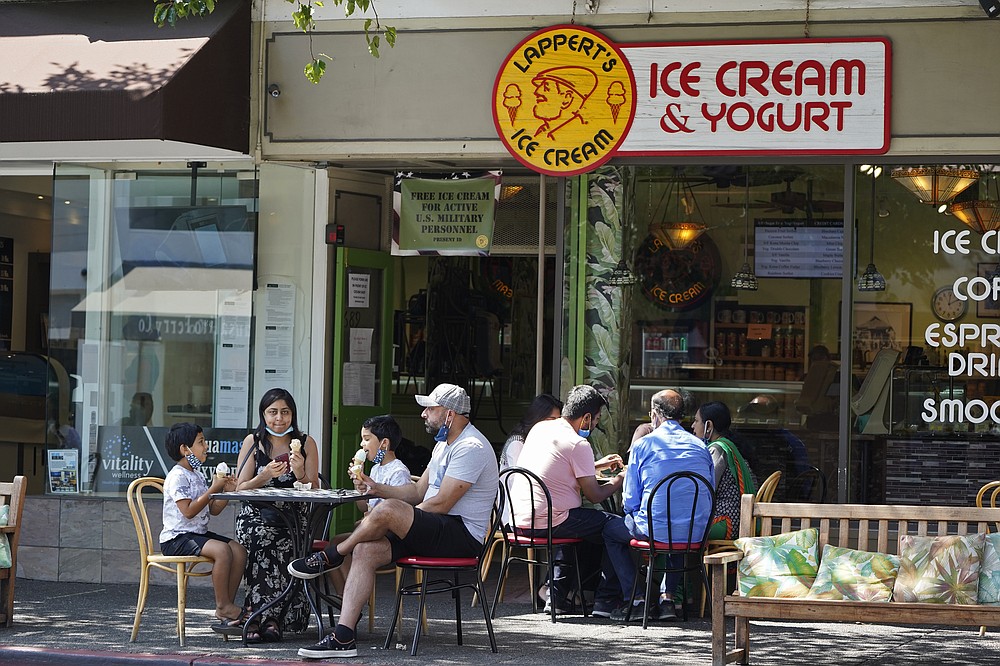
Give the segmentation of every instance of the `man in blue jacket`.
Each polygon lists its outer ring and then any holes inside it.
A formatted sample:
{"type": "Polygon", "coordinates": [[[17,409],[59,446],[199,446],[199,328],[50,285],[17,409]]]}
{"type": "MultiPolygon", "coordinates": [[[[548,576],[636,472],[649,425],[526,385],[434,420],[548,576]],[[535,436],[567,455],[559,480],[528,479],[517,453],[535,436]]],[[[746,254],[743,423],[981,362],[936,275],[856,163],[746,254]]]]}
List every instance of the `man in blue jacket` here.
{"type": "MultiPolygon", "coordinates": [[[[632,616],[641,619],[644,611],[653,619],[670,620],[676,617],[671,594],[679,581],[679,574],[668,574],[664,580],[660,602],[656,608],[645,609],[643,599],[630,599],[637,570],[628,546],[632,538],[647,539],[647,505],[650,493],[657,482],[666,476],[678,472],[693,472],[713,483],[713,461],[706,445],[678,423],[684,415],[684,399],[678,390],[668,389],[656,393],[651,400],[651,416],[653,431],[635,442],[632,446],[623,488],[623,516],[609,521],[602,530],[605,546],[614,568],[624,604],[616,609],[595,607],[593,614],[618,620],[625,617],[630,602],[633,606],[632,616]]],[[[654,537],[659,541],[667,541],[668,525],[675,542],[686,541],[691,520],[694,496],[692,484],[681,482],[675,486],[671,496],[671,516],[666,515],[666,486],[658,492],[656,504],[660,509],[653,522],[654,537]]],[[[703,534],[713,509],[707,494],[702,494],[695,509],[695,535],[703,534]]],[[[604,584],[613,585],[615,581],[605,579],[604,584]]]]}

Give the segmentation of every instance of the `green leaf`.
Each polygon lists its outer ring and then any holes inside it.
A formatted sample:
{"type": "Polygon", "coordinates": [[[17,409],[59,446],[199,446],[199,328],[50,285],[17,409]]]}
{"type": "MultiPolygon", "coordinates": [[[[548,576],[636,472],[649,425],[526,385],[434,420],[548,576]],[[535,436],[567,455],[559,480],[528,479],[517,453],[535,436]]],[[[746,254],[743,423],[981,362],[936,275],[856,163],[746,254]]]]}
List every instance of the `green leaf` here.
{"type": "Polygon", "coordinates": [[[326,63],[321,58],[316,58],[306,65],[304,69],[304,74],[309,81],[314,84],[318,84],[324,75],[326,67],[326,63]]]}
{"type": "Polygon", "coordinates": [[[387,27],[384,32],[386,40],[390,47],[391,48],[395,46],[396,38],[396,29],[393,27],[387,27]]]}

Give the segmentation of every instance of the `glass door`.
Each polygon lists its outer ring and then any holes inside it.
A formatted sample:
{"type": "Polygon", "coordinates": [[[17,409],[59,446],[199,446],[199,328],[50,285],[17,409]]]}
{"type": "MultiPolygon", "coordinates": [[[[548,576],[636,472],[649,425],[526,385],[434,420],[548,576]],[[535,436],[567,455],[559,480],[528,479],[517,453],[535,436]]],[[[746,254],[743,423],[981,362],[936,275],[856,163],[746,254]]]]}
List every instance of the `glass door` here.
{"type": "MultiPolygon", "coordinates": [[[[334,342],[332,359],[333,397],[330,468],[330,482],[333,487],[345,487],[349,485],[347,473],[348,462],[359,446],[361,425],[369,417],[390,412],[392,335],[390,290],[392,283],[392,266],[389,254],[368,250],[340,247],[336,253],[334,318],[333,325],[334,342]]],[[[337,530],[350,529],[353,519],[344,512],[337,512],[337,530]]]]}

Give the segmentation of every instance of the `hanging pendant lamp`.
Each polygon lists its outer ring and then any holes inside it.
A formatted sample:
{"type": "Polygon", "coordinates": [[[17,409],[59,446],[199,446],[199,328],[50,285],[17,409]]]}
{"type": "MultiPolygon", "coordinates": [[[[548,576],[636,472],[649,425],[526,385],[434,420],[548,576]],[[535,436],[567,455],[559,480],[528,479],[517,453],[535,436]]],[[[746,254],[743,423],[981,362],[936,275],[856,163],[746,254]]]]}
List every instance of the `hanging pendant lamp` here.
{"type": "Polygon", "coordinates": [[[749,213],[749,186],[750,180],[748,167],[745,189],[745,198],[743,211],[743,215],[745,224],[744,247],[744,263],[741,269],[733,275],[731,285],[734,289],[754,291],[758,290],[759,285],[758,279],[748,261],[748,249],[751,242],[750,234],[749,213]]]}
{"type": "Polygon", "coordinates": [[[886,282],[884,277],[877,269],[874,262],[874,251],[875,223],[877,218],[876,203],[876,181],[878,176],[873,171],[871,181],[871,222],[870,245],[870,262],[863,273],[857,280],[857,289],[861,292],[880,292],[886,290],[886,282]]]}

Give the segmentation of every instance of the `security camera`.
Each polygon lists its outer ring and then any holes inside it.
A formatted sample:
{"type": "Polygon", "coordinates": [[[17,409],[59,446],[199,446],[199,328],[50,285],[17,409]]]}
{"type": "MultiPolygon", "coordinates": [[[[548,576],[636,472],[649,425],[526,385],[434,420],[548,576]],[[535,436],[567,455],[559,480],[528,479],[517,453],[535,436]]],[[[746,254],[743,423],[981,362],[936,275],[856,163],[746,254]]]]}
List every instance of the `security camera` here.
{"type": "Polygon", "coordinates": [[[277,84],[270,84],[267,89],[268,94],[274,98],[278,98],[281,94],[281,90],[277,84]]]}

